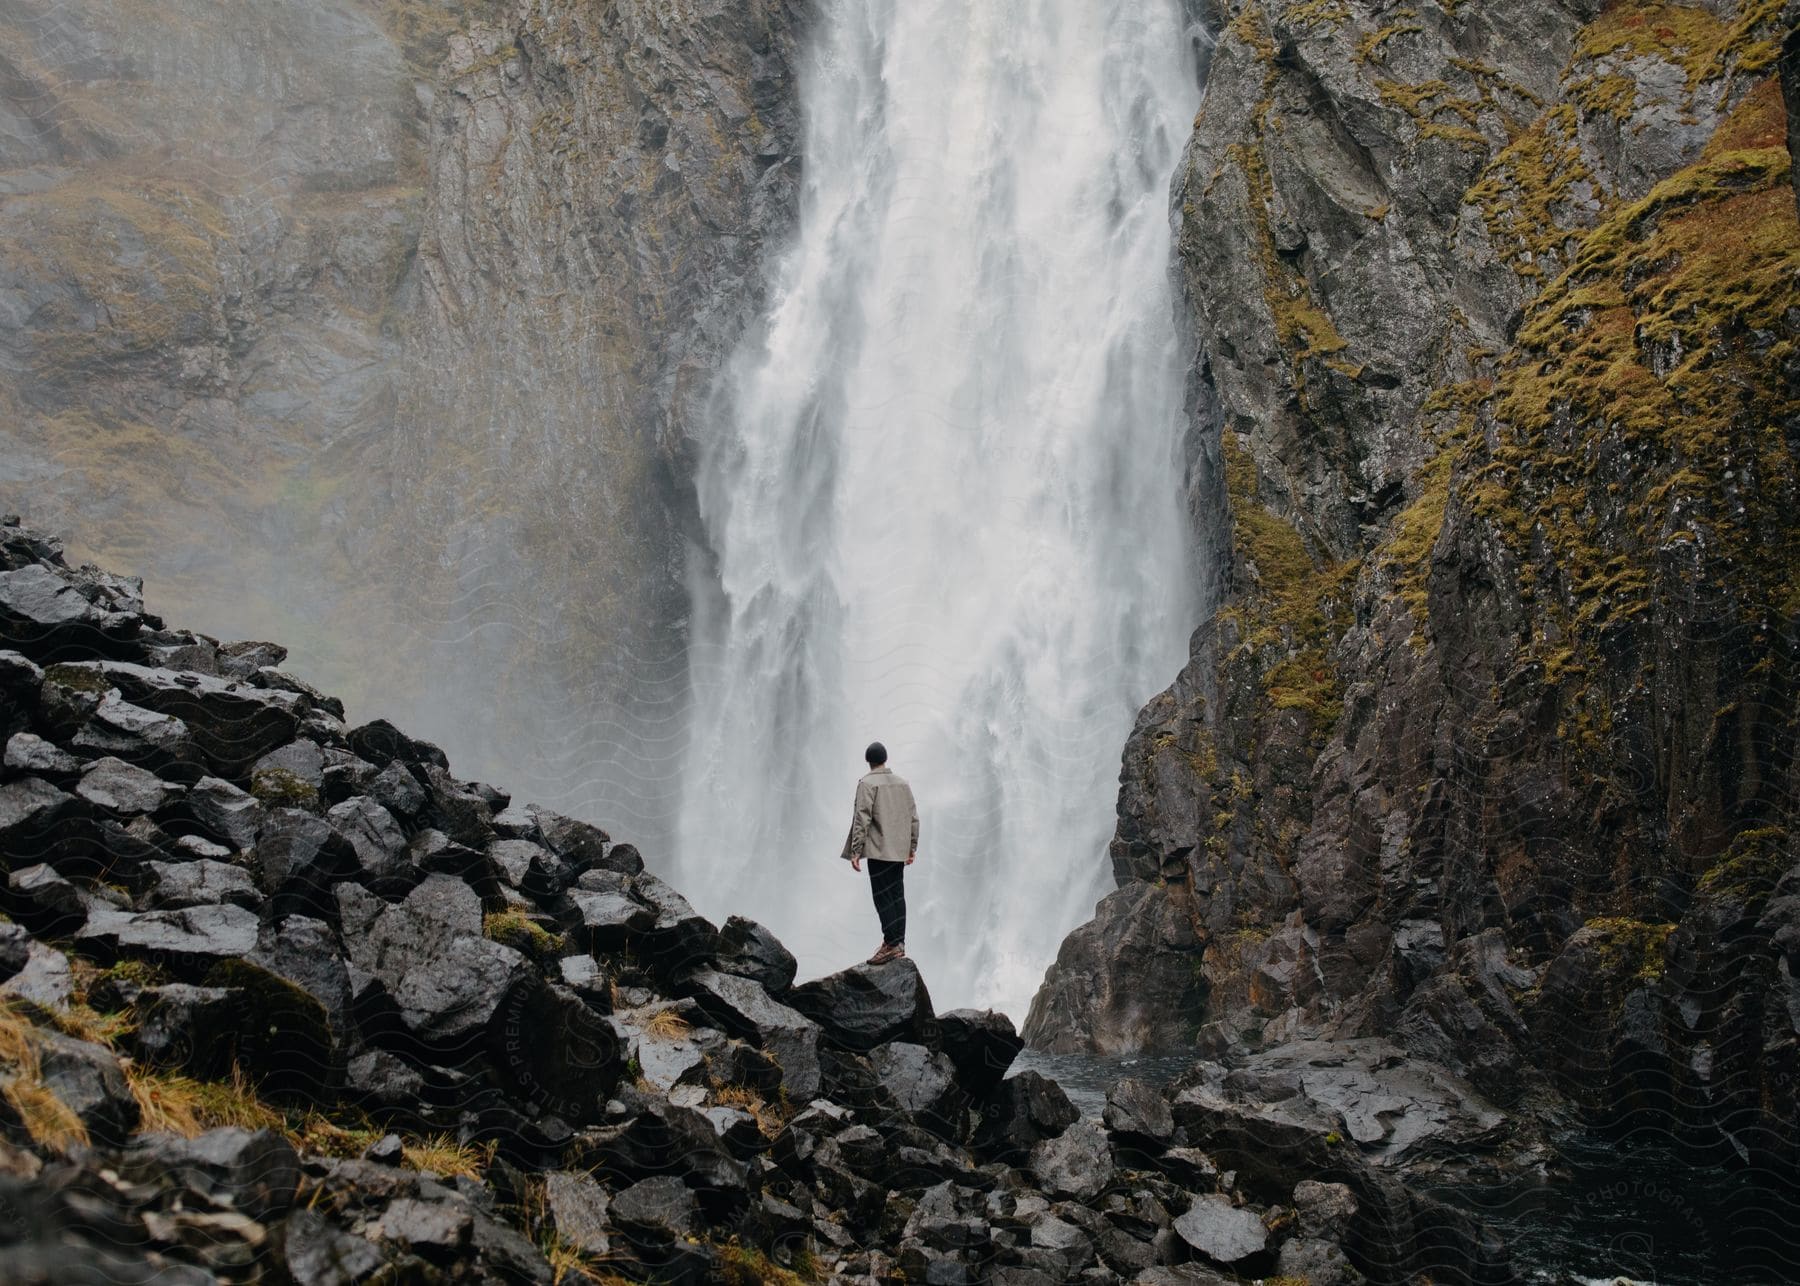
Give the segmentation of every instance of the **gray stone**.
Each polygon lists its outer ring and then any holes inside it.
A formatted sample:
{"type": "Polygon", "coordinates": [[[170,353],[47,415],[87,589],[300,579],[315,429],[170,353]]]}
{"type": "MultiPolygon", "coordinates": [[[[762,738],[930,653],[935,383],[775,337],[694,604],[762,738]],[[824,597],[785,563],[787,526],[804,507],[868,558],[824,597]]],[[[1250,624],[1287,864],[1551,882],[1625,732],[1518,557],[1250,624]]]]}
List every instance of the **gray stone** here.
{"type": "Polygon", "coordinates": [[[383,1240],[398,1242],[434,1259],[446,1260],[458,1254],[469,1241],[472,1229],[472,1215],[466,1204],[460,1201],[431,1201],[400,1197],[383,1212],[378,1225],[378,1234],[383,1240]]]}
{"type": "Polygon", "coordinates": [[[139,1123],[139,1106],[115,1054],[108,1048],[51,1030],[38,1029],[36,1041],[42,1084],[79,1118],[93,1140],[103,1145],[121,1145],[139,1123]]]}
{"type": "Polygon", "coordinates": [[[396,760],[389,763],[370,779],[365,788],[367,795],[394,816],[409,819],[416,818],[426,805],[427,797],[424,789],[413,774],[401,761],[396,760]]]}
{"type": "Polygon", "coordinates": [[[1111,1183],[1115,1172],[1115,1164],[1105,1131],[1098,1122],[1084,1119],[1072,1124],[1058,1136],[1039,1143],[1032,1149],[1029,1166],[1040,1186],[1047,1192],[1089,1203],[1111,1183]]]}
{"type": "Polygon", "coordinates": [[[1133,1078],[1124,1078],[1114,1083],[1107,1091],[1103,1120],[1109,1130],[1158,1142],[1167,1142],[1174,1134],[1174,1120],[1166,1097],[1157,1087],[1133,1078]]]}
{"type": "Polygon", "coordinates": [[[556,1170],[545,1177],[546,1200],[559,1240],[588,1254],[607,1255],[611,1246],[608,1234],[610,1197],[589,1174],[556,1170]]]}
{"type": "Polygon", "coordinates": [[[1183,1240],[1195,1251],[1218,1263],[1229,1265],[1262,1252],[1267,1245],[1267,1233],[1260,1218],[1253,1211],[1234,1206],[1229,1198],[1214,1193],[1197,1197],[1187,1211],[1175,1219],[1174,1228],[1183,1240]]]}
{"type": "Polygon", "coordinates": [[[210,838],[228,846],[235,852],[247,851],[253,847],[267,812],[256,798],[222,778],[202,777],[188,792],[183,802],[185,810],[210,838]]]}
{"type": "Polygon", "coordinates": [[[148,863],[149,883],[141,903],[147,909],[176,908],[226,902],[254,909],[264,901],[248,871],[241,867],[209,859],[188,862],[167,863],[154,861],[148,863]]]}
{"type": "Polygon", "coordinates": [[[936,1039],[935,1017],[926,985],[915,964],[906,958],[879,965],[859,965],[791,989],[787,1003],[822,1026],[827,1038],[849,1049],[866,1051],[889,1041],[898,1040],[931,1045],[936,1039]]]}
{"type": "Polygon", "coordinates": [[[331,807],[324,816],[328,824],[351,848],[364,877],[372,881],[383,881],[397,878],[410,880],[411,865],[404,833],[388,809],[366,796],[355,796],[331,807]]]}
{"type": "Polygon", "coordinates": [[[73,1000],[73,977],[69,959],[64,953],[46,944],[34,941],[30,944],[26,961],[22,968],[0,983],[0,993],[26,1000],[52,1011],[59,1011],[68,1007],[73,1000]]]}
{"type": "Polygon", "coordinates": [[[52,743],[28,731],[17,731],[7,740],[3,760],[5,768],[12,773],[63,776],[79,772],[81,761],[52,743]]]}
{"type": "Polygon", "coordinates": [[[718,971],[751,978],[772,994],[778,994],[791,986],[798,968],[795,958],[768,929],[753,921],[734,915],[727,918],[721,927],[717,952],[718,971]]]}
{"type": "Polygon", "coordinates": [[[161,808],[164,802],[179,791],[150,772],[108,755],[87,765],[75,790],[78,795],[92,804],[118,814],[152,813],[161,808]]]}
{"type": "Polygon", "coordinates": [[[772,999],[761,986],[750,979],[712,971],[703,971],[693,975],[687,982],[687,991],[709,1023],[752,1042],[773,1056],[782,1069],[782,1083],[792,1101],[807,1102],[819,1091],[821,1073],[819,1059],[820,1027],[799,1012],[772,999]]]}
{"type": "Polygon", "coordinates": [[[622,1190],[612,1199],[611,1210],[613,1220],[630,1235],[654,1243],[675,1241],[697,1231],[699,1218],[698,1206],[693,1192],[680,1179],[673,1176],[657,1176],[642,1180],[622,1190]]]}

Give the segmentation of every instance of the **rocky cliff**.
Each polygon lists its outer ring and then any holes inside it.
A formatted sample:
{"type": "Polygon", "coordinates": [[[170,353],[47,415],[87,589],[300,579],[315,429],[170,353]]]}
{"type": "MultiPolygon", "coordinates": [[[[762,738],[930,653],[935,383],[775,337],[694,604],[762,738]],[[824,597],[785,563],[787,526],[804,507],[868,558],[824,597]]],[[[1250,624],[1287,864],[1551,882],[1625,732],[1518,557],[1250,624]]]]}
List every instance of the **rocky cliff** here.
{"type": "Polygon", "coordinates": [[[1395,1163],[1490,1126],[1494,1113],[1448,1077],[1419,1081],[1406,1142],[1360,1146],[1389,1100],[1344,1060],[1303,1104],[1281,1064],[1233,1074],[1205,1065],[1166,1089],[1125,1079],[1085,1118],[1051,1079],[1010,1067],[1022,1043],[1003,1014],[934,1010],[923,977],[905,960],[796,983],[794,958],[762,927],[736,917],[714,926],[605,831],[452,774],[443,751],[385,722],[346,724],[341,703],[282,670],[283,648],[177,630],[143,608],[142,581],[67,564],[56,541],[6,519],[0,535],[0,1130],[0,1276],[10,1283],[261,1282],[337,1286],[366,1282],[1005,1282],[1226,1286],[1279,1273],[1315,1283],[1514,1281],[1503,1246],[1472,1218],[1408,1187],[1395,1163]]]}
{"type": "Polygon", "coordinates": [[[667,782],[642,759],[668,756],[670,694],[680,690],[688,457],[703,379],[755,303],[762,240],[789,225],[796,168],[792,65],[802,14],[794,2],[581,5],[524,0],[287,0],[221,9],[197,0],[6,0],[0,10],[0,442],[0,484],[13,505],[100,555],[147,571],[163,605],[223,633],[277,632],[357,706],[402,713],[482,766],[653,834],[665,823],[667,782]]]}
{"type": "Polygon", "coordinates": [[[1226,590],[1177,682],[1145,708],[1124,755],[1110,894],[1065,944],[1033,1006],[1024,1034],[1044,1049],[1256,1048],[1304,1035],[1393,1035],[1509,1107],[1568,1099],[1606,1120],[1633,1110],[1712,1155],[1793,1161],[1800,867],[1794,843],[1800,394],[1800,241],[1778,55],[1798,13],[1775,0],[1697,3],[1226,0],[1204,104],[1174,194],[1184,274],[1199,333],[1195,375],[1206,451],[1195,510],[1228,512],[1226,590]]]}

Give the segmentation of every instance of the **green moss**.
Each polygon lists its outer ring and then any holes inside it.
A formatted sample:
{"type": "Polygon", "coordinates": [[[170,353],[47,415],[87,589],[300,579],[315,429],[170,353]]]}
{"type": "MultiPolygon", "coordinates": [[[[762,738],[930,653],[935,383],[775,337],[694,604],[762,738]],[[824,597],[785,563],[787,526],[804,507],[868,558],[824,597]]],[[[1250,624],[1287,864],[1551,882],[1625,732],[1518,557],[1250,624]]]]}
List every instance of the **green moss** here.
{"type": "Polygon", "coordinates": [[[552,961],[560,955],[566,944],[564,935],[549,932],[524,912],[516,909],[487,914],[483,923],[484,936],[521,952],[541,962],[552,961]]]}
{"type": "Polygon", "coordinates": [[[1794,863],[1793,851],[1786,830],[1772,827],[1742,832],[1734,838],[1724,857],[1707,869],[1698,881],[1697,890],[1708,897],[1755,901],[1765,899],[1794,863]]]}
{"type": "Polygon", "coordinates": [[[1608,976],[1614,978],[1627,977],[1634,981],[1647,982],[1661,978],[1666,966],[1666,944],[1675,927],[1672,923],[1648,922],[1622,917],[1598,917],[1587,921],[1583,927],[1597,933],[1596,948],[1601,969],[1608,976]]]}
{"type": "Polygon", "coordinates": [[[288,807],[306,809],[316,807],[319,801],[319,792],[315,787],[289,770],[277,767],[260,769],[254,773],[251,784],[251,793],[268,808],[288,807]]]}
{"type": "Polygon", "coordinates": [[[45,679],[65,689],[99,695],[103,695],[112,689],[112,684],[95,663],[70,662],[51,665],[45,669],[45,679]]]}

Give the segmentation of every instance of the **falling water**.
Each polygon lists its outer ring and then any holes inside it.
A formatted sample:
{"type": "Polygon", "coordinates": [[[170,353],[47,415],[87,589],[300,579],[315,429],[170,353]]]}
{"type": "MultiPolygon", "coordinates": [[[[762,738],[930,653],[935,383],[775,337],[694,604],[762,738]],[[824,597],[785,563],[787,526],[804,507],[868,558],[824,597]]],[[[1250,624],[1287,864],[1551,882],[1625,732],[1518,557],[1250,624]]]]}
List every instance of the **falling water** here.
{"type": "Polygon", "coordinates": [[[866,881],[838,860],[866,742],[881,738],[921,803],[920,860],[908,871],[909,945],[941,1007],[975,1003],[1022,1012],[1061,939],[1104,893],[1120,751],[1137,708],[1178,670],[1195,614],[1191,541],[1182,503],[1183,359],[1172,280],[1168,186],[1199,101],[1189,31],[1178,0],[842,1],[822,12],[802,80],[805,182],[796,238],[772,273],[769,313],[724,374],[698,486],[716,572],[696,588],[693,729],[686,765],[678,879],[705,913],[759,918],[800,954],[803,978],[860,960],[880,941],[866,881]]]}

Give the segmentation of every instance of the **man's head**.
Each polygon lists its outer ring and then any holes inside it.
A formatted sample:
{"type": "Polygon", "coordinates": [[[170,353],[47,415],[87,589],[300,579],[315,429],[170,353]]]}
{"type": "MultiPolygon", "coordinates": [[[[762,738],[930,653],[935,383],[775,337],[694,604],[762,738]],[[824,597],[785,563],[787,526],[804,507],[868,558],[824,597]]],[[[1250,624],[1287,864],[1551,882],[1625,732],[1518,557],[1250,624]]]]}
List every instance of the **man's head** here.
{"type": "Polygon", "coordinates": [[[865,752],[865,759],[870,768],[880,767],[887,762],[888,754],[884,746],[880,741],[870,743],[865,752]]]}

